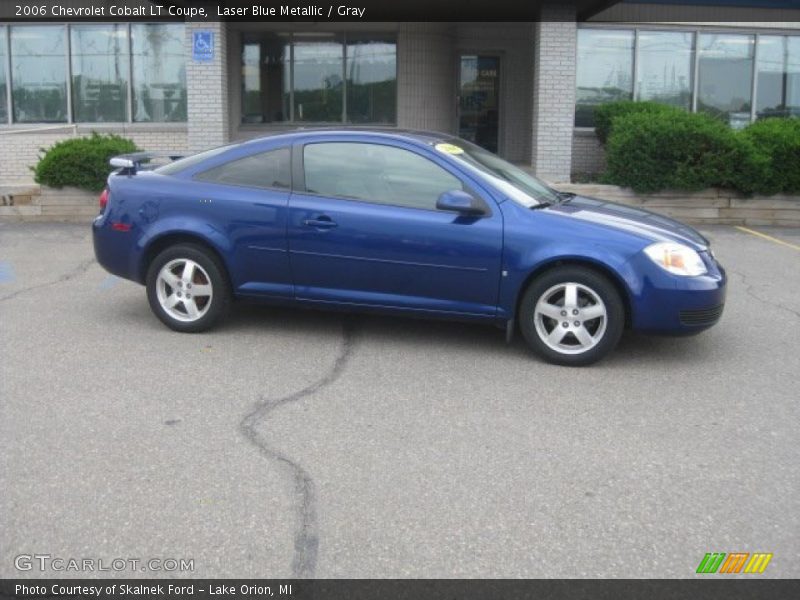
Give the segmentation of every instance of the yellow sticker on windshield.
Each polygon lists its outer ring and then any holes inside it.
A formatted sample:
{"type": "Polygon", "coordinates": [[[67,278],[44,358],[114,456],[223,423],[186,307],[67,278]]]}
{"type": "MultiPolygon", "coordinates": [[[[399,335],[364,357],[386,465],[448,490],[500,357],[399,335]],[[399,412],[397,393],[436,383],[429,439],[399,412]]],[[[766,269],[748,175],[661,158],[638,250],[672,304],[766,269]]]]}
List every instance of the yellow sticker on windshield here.
{"type": "Polygon", "coordinates": [[[435,149],[441,152],[454,155],[463,154],[464,150],[460,147],[452,144],[446,143],[440,143],[435,145],[435,149]]]}

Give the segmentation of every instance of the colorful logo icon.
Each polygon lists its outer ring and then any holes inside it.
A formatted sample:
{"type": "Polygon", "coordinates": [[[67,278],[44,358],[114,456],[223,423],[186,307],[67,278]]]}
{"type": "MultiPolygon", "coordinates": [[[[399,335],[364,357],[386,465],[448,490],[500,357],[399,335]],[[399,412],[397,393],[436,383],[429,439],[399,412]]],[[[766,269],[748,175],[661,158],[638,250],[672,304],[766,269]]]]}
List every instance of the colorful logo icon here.
{"type": "Polygon", "coordinates": [[[774,555],[771,553],[706,553],[704,557],[697,568],[696,573],[703,574],[712,574],[716,573],[727,574],[749,573],[747,574],[763,573],[774,555]]]}

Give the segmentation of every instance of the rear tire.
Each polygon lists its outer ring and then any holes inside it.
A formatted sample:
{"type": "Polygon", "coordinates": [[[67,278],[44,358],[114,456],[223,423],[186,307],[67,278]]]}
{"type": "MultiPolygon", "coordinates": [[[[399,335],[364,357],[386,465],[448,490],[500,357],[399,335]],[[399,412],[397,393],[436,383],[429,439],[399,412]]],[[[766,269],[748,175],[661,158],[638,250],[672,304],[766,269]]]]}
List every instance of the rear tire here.
{"type": "Polygon", "coordinates": [[[161,252],[150,264],[146,278],[147,297],[152,311],[166,325],[177,332],[192,333],[205,331],[217,324],[227,314],[231,300],[230,287],[223,266],[215,255],[200,245],[186,243],[170,247],[161,252]]]}
{"type": "Polygon", "coordinates": [[[617,344],[623,332],[625,321],[625,308],[619,293],[614,285],[604,276],[589,268],[578,266],[564,266],[549,270],[538,277],[530,284],[523,297],[518,316],[522,333],[530,347],[541,356],[552,363],[569,366],[584,366],[598,361],[611,352],[617,344]]]}

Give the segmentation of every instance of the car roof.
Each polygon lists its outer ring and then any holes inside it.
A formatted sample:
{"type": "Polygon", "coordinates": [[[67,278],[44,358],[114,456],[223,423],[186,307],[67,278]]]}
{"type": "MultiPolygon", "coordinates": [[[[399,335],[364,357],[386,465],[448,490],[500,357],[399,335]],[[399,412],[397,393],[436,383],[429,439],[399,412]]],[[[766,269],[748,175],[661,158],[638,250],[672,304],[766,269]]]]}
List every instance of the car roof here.
{"type": "Polygon", "coordinates": [[[452,134],[430,131],[385,127],[333,126],[331,127],[317,127],[299,128],[287,131],[283,131],[243,141],[242,144],[253,144],[268,140],[273,141],[277,138],[288,139],[301,139],[312,138],[318,135],[328,135],[345,134],[356,137],[373,138],[378,137],[389,139],[411,141],[427,144],[453,138],[452,134]]]}

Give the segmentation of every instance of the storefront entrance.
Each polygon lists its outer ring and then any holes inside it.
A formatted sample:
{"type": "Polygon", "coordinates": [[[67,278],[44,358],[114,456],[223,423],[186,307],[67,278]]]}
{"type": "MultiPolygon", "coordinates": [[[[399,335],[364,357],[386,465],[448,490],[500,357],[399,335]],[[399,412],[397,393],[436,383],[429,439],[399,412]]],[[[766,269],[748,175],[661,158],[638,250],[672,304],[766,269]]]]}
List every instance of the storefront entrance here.
{"type": "Polygon", "coordinates": [[[492,152],[498,152],[499,116],[499,85],[500,57],[470,54],[464,54],[460,56],[459,75],[459,111],[458,118],[459,136],[475,143],[492,152]]]}

